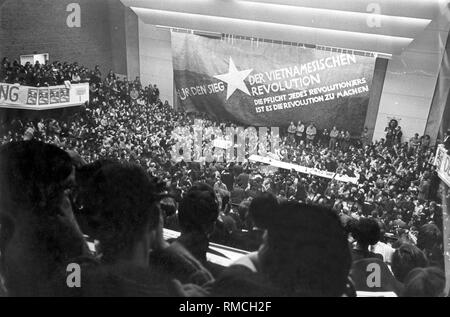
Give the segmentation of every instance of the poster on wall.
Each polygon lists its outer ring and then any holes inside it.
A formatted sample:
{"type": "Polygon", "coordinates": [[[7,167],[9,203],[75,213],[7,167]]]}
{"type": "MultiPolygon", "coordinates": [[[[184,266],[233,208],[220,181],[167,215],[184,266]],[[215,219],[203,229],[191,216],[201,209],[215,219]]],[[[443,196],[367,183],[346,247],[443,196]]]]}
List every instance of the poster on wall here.
{"type": "Polygon", "coordinates": [[[47,88],[42,88],[40,89],[39,90],[39,105],[47,105],[49,102],[49,89],[47,88]]]}
{"type": "Polygon", "coordinates": [[[50,89],[50,103],[52,104],[56,104],[60,102],[60,89],[56,88],[57,89],[50,89]]]}
{"type": "Polygon", "coordinates": [[[28,90],[27,101],[27,105],[35,105],[37,102],[37,98],[38,90],[36,89],[31,88],[29,89],[28,90]]]}
{"type": "Polygon", "coordinates": [[[366,117],[376,58],[372,56],[363,56],[315,49],[262,42],[257,45],[251,41],[243,40],[228,41],[221,39],[213,39],[192,34],[172,32],[172,44],[175,90],[179,105],[190,112],[203,112],[213,117],[253,126],[287,126],[291,122],[314,122],[318,128],[330,128],[335,125],[339,129],[346,129],[353,133],[359,133],[363,130],[366,117]]]}

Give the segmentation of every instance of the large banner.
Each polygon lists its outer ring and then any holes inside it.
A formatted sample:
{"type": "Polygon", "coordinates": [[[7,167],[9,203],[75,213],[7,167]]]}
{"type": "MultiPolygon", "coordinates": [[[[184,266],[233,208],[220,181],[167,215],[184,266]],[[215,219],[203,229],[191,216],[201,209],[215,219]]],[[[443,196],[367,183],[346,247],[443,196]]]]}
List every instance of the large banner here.
{"type": "Polygon", "coordinates": [[[7,108],[33,110],[46,110],[67,107],[80,105],[89,100],[89,83],[77,84],[71,84],[58,86],[42,87],[33,87],[23,86],[16,84],[12,84],[0,83],[0,108],[7,108]]]}
{"type": "Polygon", "coordinates": [[[235,40],[231,41],[204,37],[191,34],[172,32],[172,43],[175,86],[179,104],[189,112],[203,112],[220,119],[253,126],[286,126],[292,121],[314,122],[318,128],[330,128],[335,125],[339,129],[345,129],[358,134],[363,130],[366,116],[375,63],[375,57],[353,55],[349,53],[335,52],[295,46],[243,40],[235,40]]]}

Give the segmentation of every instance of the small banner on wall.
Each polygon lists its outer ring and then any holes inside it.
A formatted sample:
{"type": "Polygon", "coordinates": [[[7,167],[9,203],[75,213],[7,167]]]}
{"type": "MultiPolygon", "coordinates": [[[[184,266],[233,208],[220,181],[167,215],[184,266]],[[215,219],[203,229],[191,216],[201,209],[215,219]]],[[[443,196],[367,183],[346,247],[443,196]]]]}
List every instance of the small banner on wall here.
{"type": "Polygon", "coordinates": [[[175,89],[179,104],[188,111],[205,113],[222,120],[230,120],[244,125],[257,126],[287,126],[292,121],[314,122],[318,128],[330,128],[334,126],[358,134],[363,130],[366,117],[376,58],[372,56],[358,56],[348,52],[336,52],[286,45],[273,44],[264,42],[256,45],[246,40],[235,40],[231,43],[225,40],[209,38],[191,34],[172,32],[172,43],[175,89]]]}
{"type": "Polygon", "coordinates": [[[46,87],[33,87],[23,86],[16,84],[12,84],[0,83],[0,107],[3,108],[22,109],[31,110],[45,110],[68,107],[81,105],[88,101],[89,101],[89,84],[87,83],[70,85],[69,87],[66,85],[46,87]]]}

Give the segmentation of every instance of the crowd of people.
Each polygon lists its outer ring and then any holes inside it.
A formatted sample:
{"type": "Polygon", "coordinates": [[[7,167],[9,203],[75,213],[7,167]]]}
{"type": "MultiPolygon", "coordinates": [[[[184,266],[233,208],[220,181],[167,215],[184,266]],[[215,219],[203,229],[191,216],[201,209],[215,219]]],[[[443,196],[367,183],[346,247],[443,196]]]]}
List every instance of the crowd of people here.
{"type": "MultiPolygon", "coordinates": [[[[210,162],[187,162],[174,158],[173,147],[178,142],[191,140],[189,135],[182,136],[172,133],[176,128],[184,127],[194,135],[196,117],[173,109],[167,102],[161,103],[156,85],[143,87],[138,77],[132,81],[117,78],[111,71],[104,79],[97,68],[92,72],[76,64],[62,63],[23,66],[3,60],[1,75],[7,82],[31,85],[53,85],[72,79],[74,73],[86,74],[81,81],[89,81],[92,99],[74,114],[61,119],[45,117],[31,120],[20,118],[1,122],[0,179],[0,272],[7,295],[131,296],[355,296],[357,291],[388,291],[400,296],[444,296],[442,224],[438,176],[432,163],[435,150],[426,137],[403,142],[398,124],[390,123],[385,139],[372,143],[366,130],[357,138],[335,128],[320,131],[311,123],[292,123],[280,141],[279,160],[355,177],[357,182],[344,182],[283,169],[267,169],[260,163],[214,160],[210,162]],[[250,253],[226,269],[207,261],[210,241],[245,250],[250,253]],[[74,262],[80,264],[87,276],[82,289],[69,290],[65,284],[65,264],[74,262]],[[368,263],[377,263],[382,269],[382,283],[375,287],[367,285],[366,270],[368,263]],[[162,227],[181,231],[181,236],[173,241],[164,241],[162,227]],[[87,241],[95,241],[95,253],[87,248],[87,241]],[[43,276],[31,283],[32,276],[43,276]],[[56,81],[47,80],[54,75],[56,81]]],[[[226,129],[235,125],[202,117],[202,128],[226,129]]]]}
{"type": "Polygon", "coordinates": [[[102,81],[100,69],[97,65],[93,71],[76,63],[61,62],[57,61],[51,63],[47,60],[44,65],[37,61],[34,65],[28,61],[24,66],[18,60],[11,61],[6,57],[2,59],[0,67],[0,82],[4,83],[25,85],[35,87],[42,87],[60,85],[67,81],[75,84],[78,83],[88,83],[86,82],[98,83],[102,81]]]}

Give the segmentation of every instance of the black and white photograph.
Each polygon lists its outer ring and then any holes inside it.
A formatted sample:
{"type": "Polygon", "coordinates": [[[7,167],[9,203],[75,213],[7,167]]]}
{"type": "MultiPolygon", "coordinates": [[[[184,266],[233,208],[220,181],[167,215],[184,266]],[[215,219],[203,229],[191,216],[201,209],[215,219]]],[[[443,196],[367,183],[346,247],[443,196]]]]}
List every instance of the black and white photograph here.
{"type": "Polygon", "coordinates": [[[228,312],[273,312],[281,307],[280,298],[335,298],[450,297],[450,0],[0,0],[0,297],[122,298],[126,297],[171,298],[163,306],[175,313],[194,312],[206,315],[228,312]]]}

